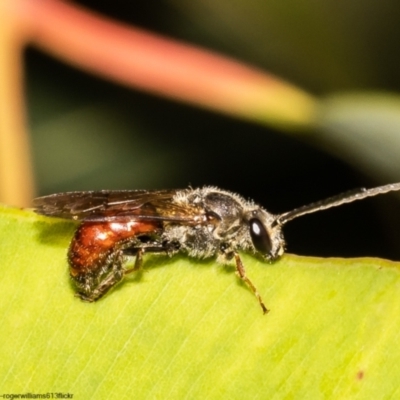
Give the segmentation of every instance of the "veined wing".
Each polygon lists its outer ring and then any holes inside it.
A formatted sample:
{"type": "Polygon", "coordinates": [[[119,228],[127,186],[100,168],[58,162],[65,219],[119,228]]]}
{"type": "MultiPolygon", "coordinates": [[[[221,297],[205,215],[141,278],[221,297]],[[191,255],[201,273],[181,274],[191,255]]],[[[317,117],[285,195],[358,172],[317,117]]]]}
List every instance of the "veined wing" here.
{"type": "Polygon", "coordinates": [[[181,190],[117,190],[113,191],[101,190],[103,191],[70,192],[60,193],[41,197],[34,199],[33,204],[35,212],[43,215],[68,219],[91,221],[115,221],[119,222],[131,220],[150,220],[173,221],[192,224],[199,223],[205,219],[204,211],[200,207],[178,204],[173,201],[174,196],[181,190]]]}

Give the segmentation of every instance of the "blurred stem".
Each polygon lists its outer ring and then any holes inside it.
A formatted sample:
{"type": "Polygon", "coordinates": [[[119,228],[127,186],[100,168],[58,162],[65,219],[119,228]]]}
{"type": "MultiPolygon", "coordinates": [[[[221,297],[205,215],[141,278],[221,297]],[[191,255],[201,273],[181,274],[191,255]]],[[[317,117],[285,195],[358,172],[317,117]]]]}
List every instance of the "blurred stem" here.
{"type": "Polygon", "coordinates": [[[0,201],[17,206],[29,206],[34,193],[33,173],[31,167],[30,149],[28,135],[26,131],[22,78],[22,50],[24,39],[23,29],[18,18],[11,12],[12,0],[2,0],[0,7],[0,201]]]}
{"type": "Polygon", "coordinates": [[[91,72],[123,84],[160,95],[190,103],[227,114],[257,122],[282,126],[286,129],[308,126],[314,122],[315,100],[311,95],[292,85],[264,72],[211,52],[153,34],[141,29],[117,23],[71,4],[55,0],[19,0],[24,5],[24,11],[31,25],[32,39],[36,45],[58,58],[91,72]]]}

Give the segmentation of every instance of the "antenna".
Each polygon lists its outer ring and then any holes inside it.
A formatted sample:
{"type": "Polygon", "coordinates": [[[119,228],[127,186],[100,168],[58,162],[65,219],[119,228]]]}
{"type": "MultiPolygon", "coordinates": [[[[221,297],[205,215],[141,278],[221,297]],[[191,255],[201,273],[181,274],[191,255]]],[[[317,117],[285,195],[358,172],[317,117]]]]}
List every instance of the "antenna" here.
{"type": "Polygon", "coordinates": [[[353,190],[319,201],[295,209],[277,216],[275,223],[276,224],[281,226],[285,224],[289,221],[306,214],[308,214],[338,206],[378,195],[400,190],[400,183],[394,183],[369,189],[363,188],[353,190]]]}

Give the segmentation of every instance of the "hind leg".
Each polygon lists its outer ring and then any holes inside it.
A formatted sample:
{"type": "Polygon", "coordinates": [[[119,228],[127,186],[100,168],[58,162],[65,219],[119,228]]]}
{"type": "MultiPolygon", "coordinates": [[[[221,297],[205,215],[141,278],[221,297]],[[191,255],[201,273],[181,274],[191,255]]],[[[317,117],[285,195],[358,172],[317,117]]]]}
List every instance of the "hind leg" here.
{"type": "Polygon", "coordinates": [[[89,273],[88,272],[87,276],[79,277],[79,280],[75,280],[76,283],[80,291],[75,294],[82,300],[88,302],[94,302],[98,300],[102,297],[117,284],[122,281],[125,275],[125,271],[123,267],[123,257],[122,252],[118,252],[113,261],[108,271],[104,271],[99,277],[89,273]]]}

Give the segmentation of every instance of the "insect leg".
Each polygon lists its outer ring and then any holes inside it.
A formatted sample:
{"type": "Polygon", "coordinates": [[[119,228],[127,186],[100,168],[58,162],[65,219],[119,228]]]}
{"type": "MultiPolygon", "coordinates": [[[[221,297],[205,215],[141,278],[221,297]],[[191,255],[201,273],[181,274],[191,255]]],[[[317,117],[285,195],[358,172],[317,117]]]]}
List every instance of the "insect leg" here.
{"type": "Polygon", "coordinates": [[[124,255],[135,256],[135,263],[133,267],[128,269],[124,270],[124,275],[140,270],[143,264],[143,256],[145,252],[150,253],[163,253],[168,252],[168,248],[165,246],[156,242],[149,245],[142,245],[142,247],[130,247],[124,250],[124,255]]]}
{"type": "Polygon", "coordinates": [[[269,311],[266,307],[261,297],[261,296],[256,288],[249,278],[247,277],[245,269],[240,257],[238,253],[235,252],[234,254],[236,265],[236,270],[238,275],[247,285],[251,290],[258,300],[264,314],[268,313],[269,311]]]}
{"type": "Polygon", "coordinates": [[[90,290],[86,290],[83,292],[78,292],[77,294],[83,301],[92,302],[99,300],[102,297],[115,286],[122,281],[124,277],[130,273],[140,270],[143,263],[143,255],[145,251],[159,252],[164,251],[162,247],[153,247],[149,248],[143,247],[134,247],[123,250],[119,250],[115,255],[115,258],[112,262],[112,269],[98,282],[97,286],[91,285],[90,290]],[[132,268],[126,269],[123,267],[124,261],[124,256],[128,254],[136,256],[135,263],[132,268]]]}
{"type": "Polygon", "coordinates": [[[136,257],[134,266],[131,268],[127,269],[124,271],[124,275],[137,271],[142,268],[143,262],[143,258],[144,250],[143,248],[139,248],[136,253],[136,257]]]}
{"type": "Polygon", "coordinates": [[[112,288],[122,280],[124,276],[124,270],[122,266],[122,261],[123,259],[122,252],[118,252],[113,262],[112,267],[108,274],[99,281],[98,282],[97,286],[95,286],[91,283],[92,286],[88,289],[84,290],[84,292],[80,292],[76,293],[77,297],[81,298],[81,300],[89,302],[93,302],[98,300],[102,297],[112,288]]]}

